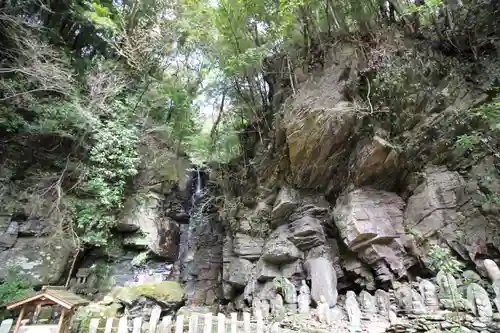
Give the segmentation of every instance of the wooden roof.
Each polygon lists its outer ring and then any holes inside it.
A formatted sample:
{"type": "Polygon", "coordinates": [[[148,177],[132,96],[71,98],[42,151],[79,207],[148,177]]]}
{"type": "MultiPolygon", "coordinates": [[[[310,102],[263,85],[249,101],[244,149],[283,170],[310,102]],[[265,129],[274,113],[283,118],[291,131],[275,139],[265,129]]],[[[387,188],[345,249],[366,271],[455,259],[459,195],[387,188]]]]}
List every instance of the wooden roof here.
{"type": "Polygon", "coordinates": [[[69,310],[76,306],[89,304],[89,301],[67,290],[63,287],[49,286],[44,286],[40,292],[35,293],[20,300],[7,304],[7,309],[11,309],[27,304],[35,302],[44,301],[48,301],[55,304],[59,305],[69,310]]]}

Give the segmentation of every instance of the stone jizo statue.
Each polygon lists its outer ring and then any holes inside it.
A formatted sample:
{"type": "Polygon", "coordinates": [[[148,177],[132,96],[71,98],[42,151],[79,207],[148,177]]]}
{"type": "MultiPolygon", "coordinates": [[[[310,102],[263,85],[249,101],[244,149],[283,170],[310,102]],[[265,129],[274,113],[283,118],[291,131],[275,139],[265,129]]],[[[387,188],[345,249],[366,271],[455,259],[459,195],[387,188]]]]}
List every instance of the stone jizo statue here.
{"type": "Polygon", "coordinates": [[[433,311],[437,311],[439,308],[439,300],[437,296],[436,286],[431,282],[429,280],[417,278],[417,281],[419,281],[419,290],[423,298],[424,304],[427,310],[431,312],[433,311]]]}
{"type": "Polygon", "coordinates": [[[347,291],[346,295],[346,299],[345,306],[348,316],[350,322],[352,326],[357,327],[361,326],[361,312],[356,296],[354,292],[350,290],[351,291],[347,291]]]}
{"type": "Polygon", "coordinates": [[[415,314],[424,314],[426,311],[422,298],[420,294],[414,290],[412,290],[412,312],[415,314]]]}
{"type": "Polygon", "coordinates": [[[310,290],[308,286],[307,285],[305,280],[302,280],[302,284],[299,290],[298,303],[298,304],[299,313],[306,314],[304,313],[309,313],[311,300],[310,290]]]}

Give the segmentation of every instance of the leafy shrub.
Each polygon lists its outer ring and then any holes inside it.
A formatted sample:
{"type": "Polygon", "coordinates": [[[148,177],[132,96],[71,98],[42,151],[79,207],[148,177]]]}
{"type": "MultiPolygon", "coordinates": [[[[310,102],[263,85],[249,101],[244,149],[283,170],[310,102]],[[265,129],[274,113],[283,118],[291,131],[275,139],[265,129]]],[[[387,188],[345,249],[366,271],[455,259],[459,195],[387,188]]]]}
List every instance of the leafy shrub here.
{"type": "MultiPolygon", "coordinates": [[[[11,302],[19,299],[29,294],[34,291],[31,282],[21,273],[19,269],[13,268],[8,271],[7,275],[0,283],[0,308],[11,302]]],[[[0,319],[8,316],[8,311],[0,312],[0,319]]]]}

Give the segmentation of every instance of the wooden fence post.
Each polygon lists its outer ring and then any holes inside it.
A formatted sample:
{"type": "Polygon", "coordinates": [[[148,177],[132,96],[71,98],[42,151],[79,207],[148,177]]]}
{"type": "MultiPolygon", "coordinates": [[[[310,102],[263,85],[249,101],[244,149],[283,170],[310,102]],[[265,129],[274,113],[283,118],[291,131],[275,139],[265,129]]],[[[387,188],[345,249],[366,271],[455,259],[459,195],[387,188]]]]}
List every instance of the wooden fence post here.
{"type": "Polygon", "coordinates": [[[231,313],[231,333],[237,333],[237,313],[231,313]]]}
{"type": "MultiPolygon", "coordinates": [[[[174,324],[171,316],[166,316],[161,319],[161,307],[154,308],[149,323],[143,323],[143,317],[137,317],[132,320],[132,333],[142,333],[143,329],[148,329],[148,333],[184,333],[185,326],[184,321],[186,316],[182,315],[177,316],[174,324]],[[175,327],[174,332],[171,331],[175,327]]],[[[264,324],[263,315],[260,310],[255,310],[256,328],[253,332],[250,312],[243,312],[243,321],[238,321],[238,314],[234,312],[230,314],[230,329],[226,331],[226,316],[222,313],[217,313],[217,333],[237,333],[242,331],[245,333],[264,333],[264,324]],[[238,325],[243,324],[243,330],[238,330],[238,325]]],[[[102,318],[92,318],[89,323],[89,330],[81,333],[129,333],[129,322],[127,317],[124,316],[119,319],[114,317],[102,318]],[[105,320],[105,324],[104,329],[101,325],[101,320],[105,320]],[[118,321],[118,327],[116,327],[117,319],[118,321]]],[[[215,331],[213,313],[207,313],[201,314],[195,312],[190,315],[188,323],[188,333],[211,333],[215,331]],[[203,317],[203,325],[200,325],[199,320],[200,316],[203,317]],[[201,332],[199,326],[204,326],[201,332]]],[[[8,319],[0,322],[0,333],[9,333],[14,323],[13,319],[8,319]]]]}
{"type": "Polygon", "coordinates": [[[149,333],[156,333],[156,330],[158,326],[159,321],[161,314],[161,307],[157,306],[156,305],[152,311],[149,323],[149,333]]]}
{"type": "Polygon", "coordinates": [[[4,319],[0,325],[0,333],[9,333],[9,332],[13,325],[14,321],[13,319],[6,319],[5,321],[4,319]]]}
{"type": "Polygon", "coordinates": [[[184,315],[180,315],[178,316],[177,316],[176,320],[175,333],[183,333],[184,319],[184,315]]]}
{"type": "Polygon", "coordinates": [[[109,317],[108,319],[107,317],[104,333],[111,333],[113,328],[113,326],[115,319],[114,317],[109,317]]]}
{"type": "Polygon", "coordinates": [[[206,313],[204,317],[204,329],[203,333],[211,333],[212,331],[212,313],[206,313]]]}
{"type": "Polygon", "coordinates": [[[100,321],[101,320],[97,318],[93,318],[90,320],[89,327],[89,333],[97,333],[97,331],[100,321]]]}
{"type": "Polygon", "coordinates": [[[259,309],[258,308],[255,312],[255,316],[257,321],[257,326],[256,333],[263,333],[264,331],[264,324],[262,311],[259,309]]]}
{"type": "Polygon", "coordinates": [[[198,313],[191,313],[190,319],[189,322],[189,333],[198,333],[199,316],[198,313]]]}
{"type": "Polygon", "coordinates": [[[133,326],[132,333],[141,333],[142,329],[142,317],[137,317],[133,319],[133,326]]]}
{"type": "Polygon", "coordinates": [[[170,316],[166,316],[162,318],[162,321],[160,327],[160,332],[158,333],[171,333],[172,323],[172,317],[170,316]]]}
{"type": "Polygon", "coordinates": [[[248,312],[243,312],[243,317],[244,329],[244,333],[250,333],[250,320],[251,322],[250,313],[248,312]]]}
{"type": "Polygon", "coordinates": [[[125,316],[120,318],[118,328],[118,332],[116,333],[128,333],[128,318],[125,316]]]}
{"type": "Polygon", "coordinates": [[[217,320],[218,321],[217,328],[217,333],[225,333],[225,317],[223,313],[218,313],[217,320]]]}

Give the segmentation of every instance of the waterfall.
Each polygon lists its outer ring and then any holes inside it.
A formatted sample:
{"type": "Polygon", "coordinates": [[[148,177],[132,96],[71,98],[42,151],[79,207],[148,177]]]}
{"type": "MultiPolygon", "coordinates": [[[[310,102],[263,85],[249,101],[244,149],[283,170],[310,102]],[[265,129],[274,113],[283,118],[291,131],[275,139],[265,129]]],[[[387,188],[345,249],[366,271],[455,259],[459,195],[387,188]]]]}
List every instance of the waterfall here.
{"type": "MultiPolygon", "coordinates": [[[[196,170],[197,172],[197,183],[195,191],[195,196],[197,197],[201,196],[202,192],[202,182],[200,173],[200,169],[198,166],[196,170]]],[[[192,202],[192,206],[194,206],[194,202],[192,202]]]]}
{"type": "Polygon", "coordinates": [[[189,210],[189,224],[181,224],[181,234],[179,248],[179,258],[176,264],[176,277],[184,283],[185,295],[188,300],[194,304],[213,304],[216,295],[220,294],[220,283],[219,279],[222,273],[222,247],[224,235],[222,225],[218,220],[218,215],[211,204],[214,194],[206,188],[209,176],[203,166],[197,166],[189,172],[190,182],[190,195],[188,200],[189,210]]]}
{"type": "Polygon", "coordinates": [[[196,165],[196,169],[191,171],[189,175],[191,182],[191,193],[189,207],[189,217],[190,215],[189,223],[180,225],[181,236],[180,236],[178,260],[176,273],[181,280],[187,280],[187,271],[186,266],[193,261],[194,256],[193,239],[193,232],[202,216],[201,208],[203,205],[202,201],[203,195],[203,189],[202,172],[200,167],[196,165]]]}

